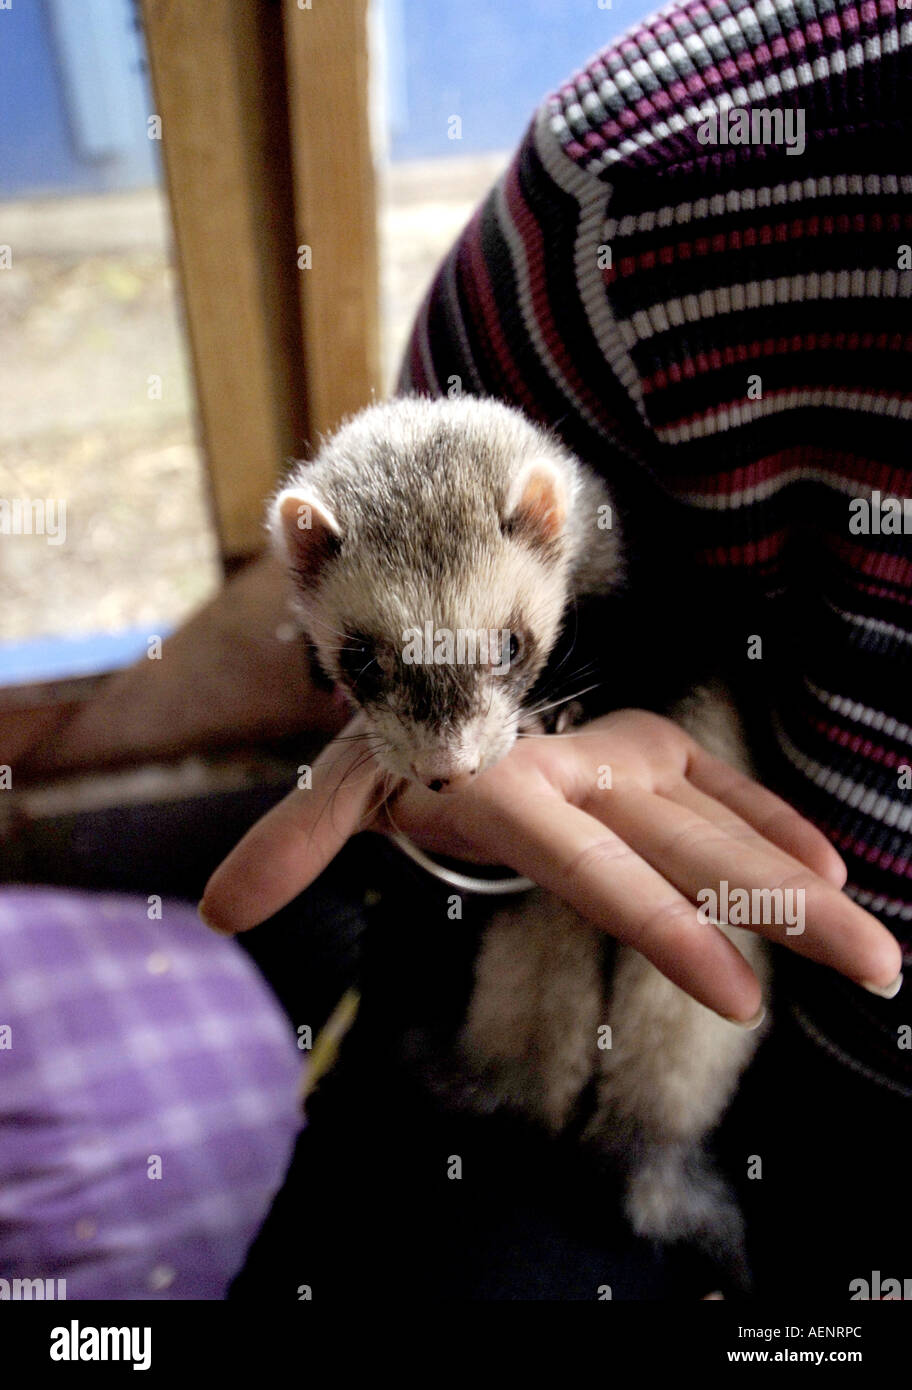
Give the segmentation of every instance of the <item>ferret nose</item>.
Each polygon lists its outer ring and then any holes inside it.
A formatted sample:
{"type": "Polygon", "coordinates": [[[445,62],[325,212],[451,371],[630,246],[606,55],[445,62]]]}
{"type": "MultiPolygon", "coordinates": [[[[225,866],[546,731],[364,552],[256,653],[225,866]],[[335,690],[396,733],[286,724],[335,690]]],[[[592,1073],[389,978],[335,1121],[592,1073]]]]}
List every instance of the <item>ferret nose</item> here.
{"type": "Polygon", "coordinates": [[[470,769],[452,770],[443,770],[412,763],[412,769],[417,779],[424,783],[431,790],[437,792],[454,792],[470,783],[478,772],[477,764],[470,769]]]}

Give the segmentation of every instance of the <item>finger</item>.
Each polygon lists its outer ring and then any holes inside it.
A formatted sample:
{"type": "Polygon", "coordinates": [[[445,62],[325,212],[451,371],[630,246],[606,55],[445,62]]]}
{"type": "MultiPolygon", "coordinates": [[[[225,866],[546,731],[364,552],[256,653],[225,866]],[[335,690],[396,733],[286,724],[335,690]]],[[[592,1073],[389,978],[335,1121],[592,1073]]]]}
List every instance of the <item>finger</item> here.
{"type": "Polygon", "coordinates": [[[484,841],[498,862],[507,864],[571,904],[577,911],[612,936],[640,951],[667,977],[700,1002],[731,1020],[745,1022],[756,1017],[762,1001],[759,982],[744,957],[713,924],[699,921],[696,907],[618,835],[582,810],[553,795],[526,796],[508,821],[503,818],[502,807],[492,801],[490,822],[484,827],[484,841]]]}
{"type": "Polygon", "coordinates": [[[403,782],[384,800],[369,828],[383,834],[404,834],[427,852],[475,864],[492,865],[492,847],[488,838],[486,814],[483,803],[475,796],[441,795],[413,782],[403,782]]]}
{"type": "Polygon", "coordinates": [[[688,763],[687,778],[697,789],[725,805],[752,825],[765,839],[770,840],[837,888],[843,888],[847,875],[845,864],[826,836],[785,801],[749,777],[695,744],[695,750],[688,763]]]}
{"type": "Polygon", "coordinates": [[[712,917],[742,925],[809,958],[836,969],[853,980],[889,984],[902,966],[895,938],[879,922],[831,884],[763,839],[755,829],[726,812],[728,823],[709,819],[666,795],[630,790],[612,804],[610,826],[642,857],[661,871],[688,899],[700,901],[712,917]],[[741,891],[746,892],[747,920],[739,920],[721,904],[733,904],[741,891]]]}
{"type": "Polygon", "coordinates": [[[310,790],[294,790],[249,830],[209,879],[198,911],[206,924],[226,934],[243,931],[270,917],[313,881],[370,812],[383,776],[367,750],[360,715],[322,752],[313,765],[310,790]]]}
{"type": "MultiPolygon", "coordinates": [[[[839,883],[821,872],[810,859],[822,864],[822,857],[812,854],[806,857],[796,853],[794,845],[790,848],[769,838],[753,823],[740,815],[723,802],[699,789],[684,778],[674,786],[663,788],[661,794],[676,804],[694,811],[707,821],[731,834],[733,839],[763,847],[781,857],[783,863],[790,865],[793,871],[798,872],[802,867],[807,868],[838,889],[845,875],[845,867],[840,859],[841,870],[839,883]]],[[[780,803],[815,834],[820,835],[813,826],[784,803],[780,803]]],[[[758,818],[763,823],[768,823],[762,813],[758,818]]],[[[760,791],[765,790],[752,783],[760,791]]]]}

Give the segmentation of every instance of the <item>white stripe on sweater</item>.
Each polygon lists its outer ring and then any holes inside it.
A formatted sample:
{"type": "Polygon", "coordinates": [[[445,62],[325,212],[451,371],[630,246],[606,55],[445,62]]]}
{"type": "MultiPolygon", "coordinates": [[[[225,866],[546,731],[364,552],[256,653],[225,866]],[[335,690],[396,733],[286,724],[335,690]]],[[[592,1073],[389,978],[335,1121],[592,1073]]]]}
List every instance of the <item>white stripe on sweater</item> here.
{"type": "Polygon", "coordinates": [[[675,493],[676,498],[690,506],[705,510],[726,511],[752,506],[757,502],[762,501],[797,483],[817,483],[853,498],[869,498],[872,491],[870,486],[823,468],[799,465],[774,475],[748,487],[723,493],[675,493]]]}
{"type": "Polygon", "coordinates": [[[456,256],[451,254],[445,263],[443,280],[444,290],[444,298],[449,301],[451,312],[451,321],[454,325],[464,359],[469,363],[474,389],[484,395],[483,382],[473,355],[466,332],[464,318],[460,309],[456,275],[456,256]]]}
{"type": "MultiPolygon", "coordinates": [[[[591,180],[577,165],[568,160],[551,132],[547,106],[539,109],[535,131],[535,147],[547,174],[563,191],[573,197],[579,205],[579,219],[574,252],[574,262],[577,290],[592,331],[602,355],[642,416],[642,388],[639,374],[620,335],[604,286],[597,260],[606,208],[612,192],[610,185],[591,180]]],[[[606,434],[605,428],[595,423],[599,433],[606,434]]]]}
{"type": "Polygon", "coordinates": [[[533,301],[525,243],[513,220],[508,204],[504,178],[498,183],[495,193],[497,221],[509,249],[516,289],[516,299],[521,312],[525,331],[547,373],[576,412],[594,429],[600,428],[595,415],[583,402],[548,349],[533,301]]]}
{"type": "MultiPolygon", "coordinates": [[[[841,75],[847,68],[861,68],[868,64],[876,64],[884,54],[892,54],[912,44],[912,22],[908,22],[887,31],[882,38],[876,36],[855,43],[835,56],[820,55],[813,69],[805,62],[799,62],[794,68],[786,65],[757,79],[746,92],[752,103],[781,96],[783,90],[792,91],[826,82],[830,77],[841,75]]],[[[698,107],[692,104],[672,117],[660,118],[591,158],[582,166],[588,174],[597,175],[612,165],[674,133],[698,126],[708,117],[736,104],[733,93],[722,92],[718,97],[709,97],[698,107]]],[[[550,119],[552,132],[564,144],[577,137],[557,98],[551,105],[550,119]]],[[[627,71],[627,83],[622,82],[623,70],[601,83],[597,93],[607,108],[615,99],[627,100],[620,88],[635,81],[627,71]]],[[[688,56],[682,45],[673,43],[665,50],[670,61],[688,56]]],[[[698,46],[712,63],[716,61],[698,36],[694,36],[698,46]]],[[[752,12],[746,8],[737,17],[741,24],[752,12]]]]}
{"type": "Polygon", "coordinates": [[[869,727],[890,738],[912,744],[912,725],[902,722],[895,717],[819,688],[809,680],[805,680],[804,684],[811,694],[833,713],[869,727]]]}
{"type": "Polygon", "coordinates": [[[905,420],[912,419],[912,398],[885,397],[866,392],[836,388],[801,389],[795,388],[767,396],[758,401],[743,401],[715,410],[708,411],[697,419],[676,425],[655,427],[656,436],[665,444],[675,444],[686,442],[750,424],[759,419],[794,409],[828,407],[905,420]]]}
{"type": "Polygon", "coordinates": [[[847,883],[843,891],[860,906],[876,915],[881,915],[906,921],[912,920],[912,903],[904,902],[900,900],[889,898],[882,894],[875,894],[847,883]]]}
{"type": "Polygon", "coordinates": [[[813,272],[716,286],[665,301],[659,301],[634,313],[631,318],[618,321],[619,331],[629,348],[672,326],[701,322],[726,314],[751,309],[838,299],[874,298],[887,300],[912,297],[912,271],[902,273],[892,268],[846,269],[836,271],[813,272]]]}
{"type": "Polygon", "coordinates": [[[903,1096],[912,1096],[912,1088],[906,1087],[857,1060],[828,1038],[807,1016],[794,1002],[790,1004],[790,1011],[799,1024],[813,1041],[836,1059],[853,1071],[903,1096]]]}
{"type": "Polygon", "coordinates": [[[606,223],[605,240],[609,242],[653,230],[743,211],[749,212],[786,206],[792,203],[805,203],[815,198],[888,196],[912,194],[912,175],[849,174],[800,180],[772,185],[729,190],[725,193],[672,205],[666,204],[652,211],[610,220],[606,223]]]}
{"type": "Polygon", "coordinates": [[[903,630],[888,622],[867,616],[850,613],[826,600],[828,606],[838,617],[851,624],[862,628],[867,631],[874,632],[887,636],[894,640],[912,644],[912,631],[903,630]]]}
{"type": "Polygon", "coordinates": [[[912,829],[912,806],[893,799],[877,789],[869,788],[824,766],[803,753],[791,742],[778,717],[773,714],[773,725],[777,741],[788,759],[798,771],[833,800],[858,810],[862,814],[900,832],[907,833],[912,829]]]}

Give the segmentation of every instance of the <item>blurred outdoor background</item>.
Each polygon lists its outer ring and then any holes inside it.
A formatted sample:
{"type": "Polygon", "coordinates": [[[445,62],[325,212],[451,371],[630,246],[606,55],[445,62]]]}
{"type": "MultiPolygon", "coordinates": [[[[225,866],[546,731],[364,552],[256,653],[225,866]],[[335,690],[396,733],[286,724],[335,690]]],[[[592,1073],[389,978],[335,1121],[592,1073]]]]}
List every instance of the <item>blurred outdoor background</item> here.
{"type": "MultiPolygon", "coordinates": [[[[166,634],[219,585],[221,575],[198,442],[192,382],[157,141],[149,135],[153,112],[138,6],[129,0],[17,0],[0,20],[0,498],[60,498],[66,501],[67,544],[51,545],[45,536],[0,536],[0,687],[53,679],[121,666],[145,650],[149,633],[166,634]]],[[[384,387],[391,387],[412,319],[436,265],[502,168],[541,98],[650,7],[638,0],[530,0],[371,0],[370,25],[372,134],[378,178],[384,387]],[[448,120],[456,112],[462,119],[461,139],[450,139],[448,120]]],[[[213,208],[212,237],[219,237],[218,208],[213,208]]]]}

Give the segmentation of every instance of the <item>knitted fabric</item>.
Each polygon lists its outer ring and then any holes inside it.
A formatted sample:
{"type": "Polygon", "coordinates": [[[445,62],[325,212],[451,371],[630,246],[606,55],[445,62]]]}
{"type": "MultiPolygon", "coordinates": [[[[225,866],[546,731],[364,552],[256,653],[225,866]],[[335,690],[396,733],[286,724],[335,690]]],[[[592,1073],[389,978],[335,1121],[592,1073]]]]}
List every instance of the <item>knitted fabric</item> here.
{"type": "MultiPolygon", "coordinates": [[[[598,54],[541,104],[512,161],[441,265],[416,321],[397,389],[439,395],[455,389],[504,399],[555,430],[631,504],[642,480],[684,541],[685,561],[741,620],[740,642],[764,639],[755,677],[770,744],[763,779],[824,831],[848,863],[847,892],[893,931],[908,952],[912,926],[912,797],[903,768],[912,765],[912,500],[911,406],[912,146],[909,128],[912,14],[888,0],[842,3],[837,0],[712,0],[667,6],[598,54]]],[[[908,985],[893,1002],[880,1001],[834,972],[789,956],[781,997],[813,1038],[862,1074],[912,1094],[912,1053],[900,1043],[908,985]]],[[[629,532],[635,545],[646,524],[641,514],[629,532]]]]}

